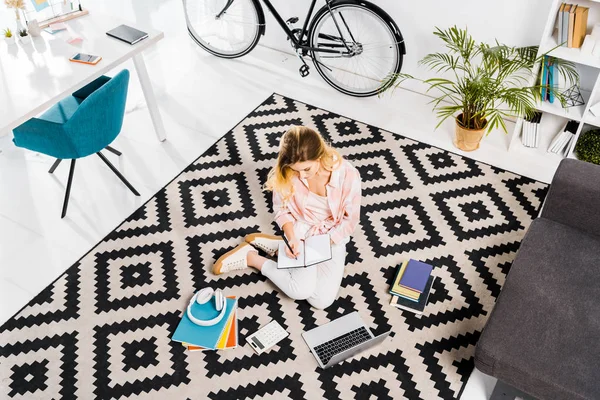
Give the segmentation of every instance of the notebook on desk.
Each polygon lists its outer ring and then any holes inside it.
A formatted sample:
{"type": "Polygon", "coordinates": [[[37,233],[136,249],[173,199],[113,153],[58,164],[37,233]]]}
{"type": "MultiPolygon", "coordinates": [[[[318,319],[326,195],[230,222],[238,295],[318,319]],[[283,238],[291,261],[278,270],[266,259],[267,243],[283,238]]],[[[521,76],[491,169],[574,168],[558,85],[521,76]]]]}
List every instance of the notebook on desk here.
{"type": "Polygon", "coordinates": [[[123,24],[105,33],[108,35],[132,45],[148,37],[147,33],[123,24]]]}
{"type": "Polygon", "coordinates": [[[320,263],[331,259],[332,257],[331,242],[329,234],[311,236],[300,243],[299,255],[296,259],[288,257],[286,253],[286,244],[283,242],[280,243],[278,253],[278,269],[297,268],[306,267],[320,263]]]}

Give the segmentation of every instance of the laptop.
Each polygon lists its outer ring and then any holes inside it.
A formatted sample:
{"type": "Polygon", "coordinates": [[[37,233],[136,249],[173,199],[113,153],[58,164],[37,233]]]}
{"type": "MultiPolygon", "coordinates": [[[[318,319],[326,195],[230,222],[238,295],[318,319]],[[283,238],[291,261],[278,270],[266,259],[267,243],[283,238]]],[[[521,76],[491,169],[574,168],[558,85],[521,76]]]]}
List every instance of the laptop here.
{"type": "Polygon", "coordinates": [[[105,33],[108,35],[132,45],[148,37],[147,33],[123,24],[105,33]]]}
{"type": "Polygon", "coordinates": [[[391,331],[388,331],[378,336],[374,336],[370,330],[364,323],[359,314],[355,311],[309,331],[302,333],[302,336],[321,368],[325,369],[353,356],[384,341],[391,331]]]}

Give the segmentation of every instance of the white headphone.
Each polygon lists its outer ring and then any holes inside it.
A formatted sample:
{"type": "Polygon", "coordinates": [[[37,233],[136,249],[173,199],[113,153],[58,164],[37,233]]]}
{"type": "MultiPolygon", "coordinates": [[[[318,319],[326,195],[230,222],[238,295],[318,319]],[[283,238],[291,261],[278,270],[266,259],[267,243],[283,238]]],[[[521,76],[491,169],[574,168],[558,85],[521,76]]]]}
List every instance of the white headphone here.
{"type": "Polygon", "coordinates": [[[215,291],[211,288],[204,288],[195,293],[194,295],[190,300],[187,309],[187,317],[195,324],[201,326],[210,326],[218,324],[223,318],[226,312],[226,299],[221,290],[219,288],[215,291]],[[192,315],[192,306],[194,301],[199,304],[206,304],[214,296],[215,300],[215,308],[221,313],[216,317],[209,320],[199,320],[192,315]]]}

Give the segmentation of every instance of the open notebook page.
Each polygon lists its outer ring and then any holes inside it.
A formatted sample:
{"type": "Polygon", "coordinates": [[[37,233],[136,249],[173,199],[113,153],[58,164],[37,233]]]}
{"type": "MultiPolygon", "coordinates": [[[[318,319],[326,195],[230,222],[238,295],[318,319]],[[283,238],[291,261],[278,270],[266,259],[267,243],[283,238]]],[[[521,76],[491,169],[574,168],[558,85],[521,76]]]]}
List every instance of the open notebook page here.
{"type": "Polygon", "coordinates": [[[288,257],[286,251],[286,245],[282,240],[279,245],[278,256],[278,269],[292,268],[305,267],[304,258],[304,250],[305,242],[300,240],[299,253],[300,253],[296,259],[288,257]]]}
{"type": "Polygon", "coordinates": [[[305,260],[305,265],[308,266],[320,263],[328,260],[332,258],[330,235],[328,234],[323,234],[310,237],[305,240],[305,251],[306,255],[305,260]]]}

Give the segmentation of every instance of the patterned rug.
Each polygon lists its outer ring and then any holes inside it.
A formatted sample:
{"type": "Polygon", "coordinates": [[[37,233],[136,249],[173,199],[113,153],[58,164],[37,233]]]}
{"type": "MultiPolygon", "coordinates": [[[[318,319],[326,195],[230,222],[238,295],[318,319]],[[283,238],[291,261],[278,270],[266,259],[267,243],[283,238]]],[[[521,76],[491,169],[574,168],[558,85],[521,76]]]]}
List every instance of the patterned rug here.
{"type": "Polygon", "coordinates": [[[523,236],[535,215],[547,190],[545,184],[274,94],[0,328],[0,398],[79,399],[151,398],[156,399],[237,399],[241,398],[342,399],[457,399],[473,368],[473,351],[523,236]],[[217,256],[237,245],[247,232],[274,232],[270,196],[260,189],[276,156],[280,136],[291,124],[313,126],[359,169],[363,182],[361,223],[348,247],[346,272],[337,301],[325,311],[311,309],[305,301],[293,302],[253,269],[216,277],[210,271],[217,256]],[[224,290],[226,294],[239,296],[240,347],[228,351],[191,353],[169,339],[193,291],[207,285],[224,290]],[[376,334],[392,329],[394,336],[362,355],[326,370],[319,370],[300,333],[352,311],[356,309],[376,334]],[[391,307],[388,290],[396,265],[408,257],[431,263],[437,278],[423,317],[391,307]],[[291,334],[267,353],[257,356],[243,338],[274,318],[291,334]]]}

